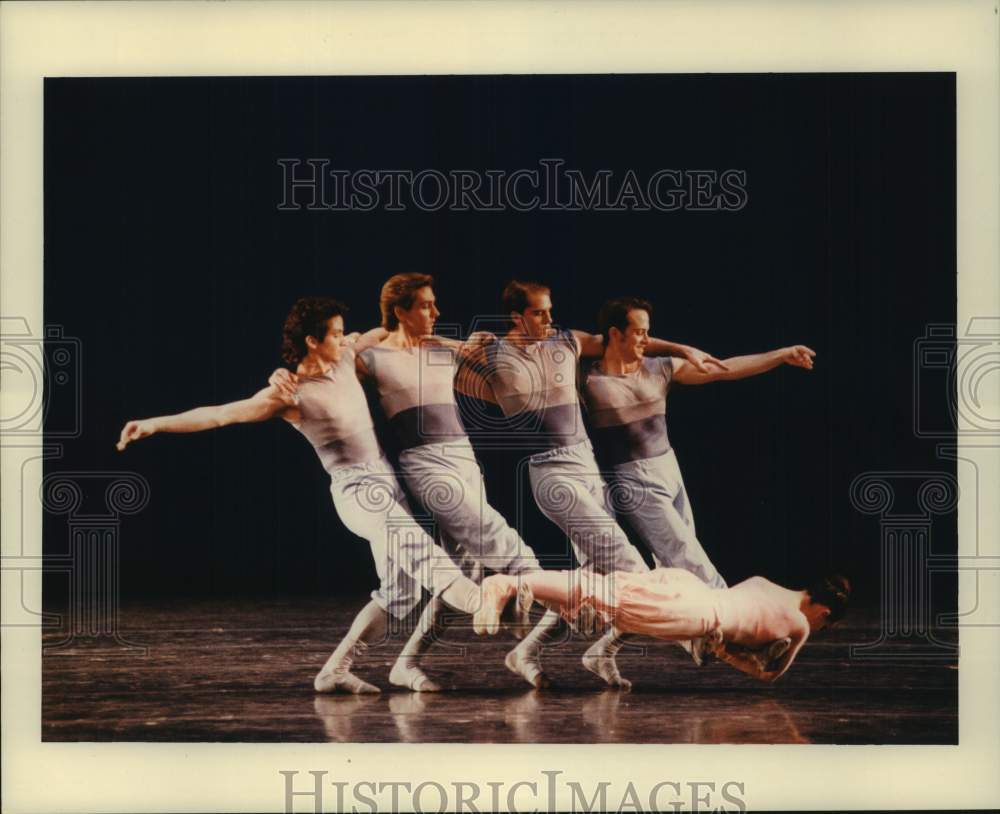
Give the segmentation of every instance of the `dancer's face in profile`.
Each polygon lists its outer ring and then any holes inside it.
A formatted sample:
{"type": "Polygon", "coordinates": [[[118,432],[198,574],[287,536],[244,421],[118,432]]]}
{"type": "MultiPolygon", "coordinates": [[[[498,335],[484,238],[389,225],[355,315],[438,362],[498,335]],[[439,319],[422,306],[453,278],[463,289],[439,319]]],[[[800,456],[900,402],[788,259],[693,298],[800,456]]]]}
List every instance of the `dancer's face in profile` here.
{"type": "Polygon", "coordinates": [[[534,339],[543,339],[556,333],[552,327],[552,302],[549,293],[545,292],[527,294],[527,308],[520,314],[514,314],[516,322],[520,322],[520,328],[527,337],[534,339]]]}
{"type": "Polygon", "coordinates": [[[326,323],[327,329],[324,340],[313,345],[314,339],[310,337],[312,341],[308,343],[313,352],[326,362],[337,362],[341,357],[341,350],[344,337],[344,321],[342,316],[338,315],[330,318],[326,323]]]}
{"type": "Polygon", "coordinates": [[[408,333],[413,336],[425,336],[433,333],[435,323],[440,314],[436,306],[436,299],[433,289],[428,285],[414,292],[413,302],[410,308],[405,310],[397,306],[395,312],[398,319],[408,333]]]}
{"type": "Polygon", "coordinates": [[[645,310],[633,309],[627,314],[627,325],[624,331],[614,329],[611,333],[611,340],[616,343],[623,360],[627,362],[634,362],[642,359],[649,341],[650,320],[649,315],[645,310]]]}

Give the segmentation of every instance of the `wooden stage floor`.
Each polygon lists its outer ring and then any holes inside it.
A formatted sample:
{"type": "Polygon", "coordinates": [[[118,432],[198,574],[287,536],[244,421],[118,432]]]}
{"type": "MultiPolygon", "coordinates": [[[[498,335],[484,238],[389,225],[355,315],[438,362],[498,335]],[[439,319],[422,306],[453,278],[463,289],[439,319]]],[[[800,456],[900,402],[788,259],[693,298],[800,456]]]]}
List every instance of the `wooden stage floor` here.
{"type": "MultiPolygon", "coordinates": [[[[618,664],[635,685],[629,694],[611,690],[580,666],[579,657],[589,643],[575,639],[545,653],[546,670],[559,683],[556,689],[536,692],[503,667],[503,656],[514,640],[503,634],[488,640],[452,627],[424,665],[450,692],[418,694],[389,687],[387,672],[402,642],[402,631],[369,652],[356,668],[357,674],[384,689],[378,696],[319,695],[312,690],[312,678],[345,631],[364,598],[349,601],[308,598],[276,601],[171,599],[124,604],[119,615],[120,638],[147,650],[130,650],[110,640],[80,638],[64,642],[65,634],[52,630],[43,635],[42,739],[48,741],[293,742],[691,743],[955,744],[958,740],[958,659],[888,661],[851,658],[850,646],[879,639],[878,613],[856,609],[840,626],[807,643],[791,670],[775,684],[762,684],[715,662],[698,669],[676,645],[643,640],[644,650],[623,651],[618,664]]],[[[955,630],[935,631],[937,639],[954,643],[955,630]]],[[[907,653],[908,644],[897,642],[896,654],[907,653]]]]}

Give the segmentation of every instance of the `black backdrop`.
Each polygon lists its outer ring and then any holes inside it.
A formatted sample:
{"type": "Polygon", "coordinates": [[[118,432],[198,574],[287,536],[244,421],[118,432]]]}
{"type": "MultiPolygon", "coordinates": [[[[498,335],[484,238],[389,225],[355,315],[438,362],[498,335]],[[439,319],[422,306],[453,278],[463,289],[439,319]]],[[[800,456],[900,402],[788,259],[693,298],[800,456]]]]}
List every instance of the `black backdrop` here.
{"type": "MultiPolygon", "coordinates": [[[[557,322],[591,330],[604,298],[632,292],[655,302],[654,332],[727,356],[805,342],[819,353],[813,373],[786,367],[752,380],[673,390],[667,420],[693,502],[700,538],[729,582],[757,573],[791,583],[832,565],[853,575],[861,594],[878,595],[879,522],[851,507],[851,479],[868,470],[953,470],[913,428],[913,351],[927,324],[955,321],[955,86],[952,74],[842,75],[50,79],[45,84],[45,320],[81,340],[83,432],[46,471],[133,470],[150,481],[150,506],[122,522],[121,585],[124,594],[360,594],[372,588],[375,573],[365,544],[338,524],[321,467],[308,444],[281,421],[186,436],[159,436],[116,454],[113,445],[124,421],[244,397],[259,388],[279,361],[280,327],[291,301],[304,294],[332,294],[350,303],[349,329],[375,325],[379,285],[392,273],[411,269],[436,274],[442,321],[467,324],[474,314],[497,314],[501,287],[511,277],[537,278],[552,284],[557,322]],[[746,171],[747,205],[738,212],[387,212],[279,212],[283,189],[279,158],[325,158],[342,169],[538,169],[538,159],[554,157],[589,175],[601,168],[646,177],[661,168],[746,171]]],[[[485,447],[480,452],[491,500],[514,521],[519,452],[485,447]]],[[[536,512],[529,497],[521,531],[541,555],[561,552],[560,533],[536,512]]],[[[45,517],[46,552],[66,549],[65,518],[45,517]]],[[[935,531],[935,550],[955,550],[954,515],[935,531]]],[[[922,414],[947,418],[944,390],[921,405],[922,414]]],[[[47,582],[47,598],[62,589],[47,582]]]]}

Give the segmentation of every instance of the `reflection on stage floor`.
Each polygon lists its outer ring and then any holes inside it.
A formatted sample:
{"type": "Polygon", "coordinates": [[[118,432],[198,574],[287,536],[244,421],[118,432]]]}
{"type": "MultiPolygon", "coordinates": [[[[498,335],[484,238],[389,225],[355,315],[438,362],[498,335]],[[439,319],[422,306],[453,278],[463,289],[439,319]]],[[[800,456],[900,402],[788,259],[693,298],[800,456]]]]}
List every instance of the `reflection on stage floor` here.
{"type": "MultiPolygon", "coordinates": [[[[588,642],[574,639],[545,653],[545,667],[558,684],[552,690],[535,691],[503,667],[503,655],[515,642],[503,635],[485,640],[454,626],[424,665],[448,691],[422,695],[390,687],[387,672],[406,634],[398,630],[358,662],[356,673],[384,690],[373,696],[317,695],[311,679],[346,630],[358,605],[341,600],[291,599],[279,601],[166,600],[124,604],[117,639],[67,638],[64,630],[44,633],[42,735],[45,741],[106,741],[588,743],[733,743],[949,744],[957,742],[957,658],[905,658],[906,642],[895,642],[896,660],[851,658],[851,646],[879,639],[878,614],[858,610],[825,636],[807,644],[789,673],[774,684],[762,684],[716,662],[697,669],[680,647],[647,639],[622,651],[618,664],[635,685],[630,693],[607,689],[579,663],[588,642]]],[[[939,641],[955,642],[956,631],[934,631],[939,641]]]]}

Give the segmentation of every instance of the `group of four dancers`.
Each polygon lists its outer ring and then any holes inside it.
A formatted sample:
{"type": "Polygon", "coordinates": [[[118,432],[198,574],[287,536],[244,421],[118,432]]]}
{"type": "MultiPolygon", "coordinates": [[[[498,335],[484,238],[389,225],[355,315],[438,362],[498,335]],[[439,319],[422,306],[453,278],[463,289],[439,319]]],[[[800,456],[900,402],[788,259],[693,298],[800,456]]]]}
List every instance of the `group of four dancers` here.
{"type": "Polygon", "coordinates": [[[296,373],[280,368],[264,388],[249,399],[125,424],[117,447],[159,432],[190,432],[281,416],[309,440],[330,476],[334,504],[344,526],[370,543],[380,584],[313,682],[317,692],[378,692],[351,672],[354,657],[385,636],[389,615],[401,619],[416,610],[426,589],[432,596],[388,676],[391,684],[417,691],[440,690],[419,664],[456,611],[472,615],[477,633],[494,633],[504,624],[523,639],[505,657],[506,666],[537,688],[550,684],[541,664],[542,649],[566,638],[569,625],[586,630],[601,622],[608,629],[584,654],[583,665],[612,686],[628,688],[614,657],[631,636],[646,635],[679,642],[699,664],[708,653],[757,678],[772,680],[786,671],[809,634],[843,614],[850,589],[843,577],[831,577],[805,591],[790,591],[757,576],[728,589],[698,540],[690,504],[666,428],[666,396],[671,383],[694,384],[752,376],[785,364],[812,369],[814,352],[802,345],[721,361],[697,349],[649,336],[652,305],[638,298],[619,298],[605,303],[598,317],[600,334],[554,329],[550,288],[514,280],[502,294],[513,327],[503,336],[477,332],[463,342],[434,335],[438,313],[433,277],[412,273],[392,276],[380,291],[381,326],[362,334],[345,334],[346,306],[330,298],[304,298],[294,304],[283,328],[283,359],[296,373]],[[498,404],[519,439],[530,443],[529,480],[538,508],[566,534],[581,568],[571,572],[544,571],[530,548],[487,500],[481,472],[460,413],[455,391],[498,404]],[[362,383],[373,385],[398,449],[398,469],[389,464],[376,435],[362,383]],[[439,546],[412,516],[397,471],[411,494],[430,514],[439,533],[439,546]],[[648,548],[657,567],[651,571],[616,520],[626,514],[637,538],[648,548]],[[533,601],[546,608],[539,622],[524,636],[533,601]],[[581,409],[581,397],[589,418],[589,437],[581,409]]]}

